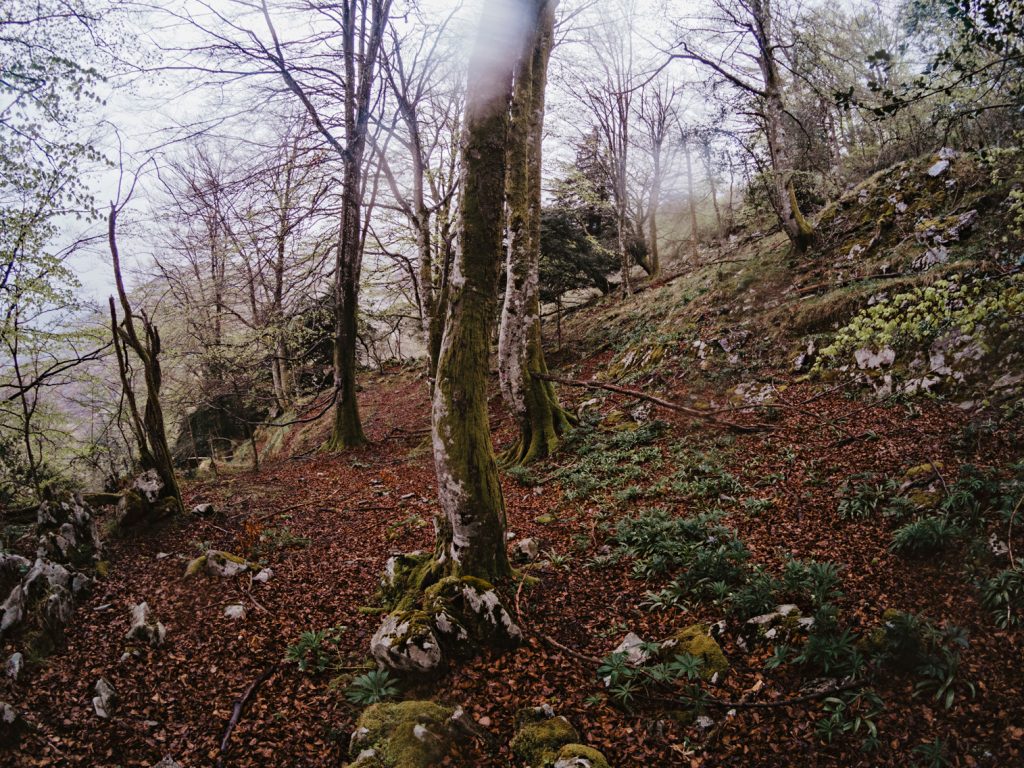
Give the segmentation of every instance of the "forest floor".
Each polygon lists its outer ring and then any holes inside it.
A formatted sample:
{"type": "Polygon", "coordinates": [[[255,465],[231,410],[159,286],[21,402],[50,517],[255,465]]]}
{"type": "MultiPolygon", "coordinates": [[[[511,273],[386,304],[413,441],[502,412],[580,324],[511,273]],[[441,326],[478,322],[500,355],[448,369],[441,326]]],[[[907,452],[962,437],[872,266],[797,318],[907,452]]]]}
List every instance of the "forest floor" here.
{"type": "MultiPolygon", "coordinates": [[[[614,766],[930,765],[916,750],[941,737],[949,765],[1024,765],[1024,632],[996,629],[963,571],[963,551],[912,560],[889,552],[889,522],[875,518],[844,522],[836,516],[836,491],[843,479],[866,470],[896,477],[909,466],[932,462],[951,478],[962,459],[950,443],[968,421],[962,409],[937,402],[901,403],[852,399],[838,388],[801,383],[785,389],[769,431],[737,435],[666,410],[643,418],[665,420],[627,448],[644,456],[595,468],[581,481],[589,457],[621,447],[637,425],[590,427],[553,460],[503,478],[510,532],[542,543],[537,585],[506,594],[527,635],[523,647],[498,658],[481,657],[461,664],[440,681],[404,692],[463,706],[496,740],[467,746],[451,765],[496,766],[515,764],[507,748],[517,709],[547,702],[573,722],[585,743],[602,750],[614,766]],[[887,608],[908,611],[967,629],[970,645],[961,654],[959,679],[975,684],[975,696],[963,689],[949,710],[928,695],[914,697],[914,678],[894,672],[871,681],[885,708],[873,716],[880,742],[870,754],[860,751],[862,731],[825,742],[815,728],[824,715],[821,698],[785,705],[813,675],[793,664],[766,670],[771,646],[742,650],[726,635],[722,645],[731,670],[709,689],[717,699],[743,703],[706,710],[714,724],[703,729],[673,714],[684,707],[638,698],[627,708],[614,706],[588,658],[605,658],[630,630],[651,641],[693,622],[716,622],[724,613],[712,600],[654,611],[641,607],[647,592],[664,587],[668,577],[634,578],[629,558],[614,557],[615,522],[656,501],[674,515],[688,515],[701,503],[692,491],[663,484],[696,463],[708,477],[733,477],[743,492],[720,497],[727,518],[756,561],[777,572],[787,556],[832,561],[842,566],[839,610],[854,631],[869,632],[887,608]],[[575,653],[552,646],[546,635],[575,653]]],[[[425,433],[429,414],[425,381],[407,369],[365,377],[362,407],[371,446],[339,456],[293,450],[252,473],[237,470],[210,481],[185,483],[187,505],[210,501],[217,513],[109,544],[109,574],[77,610],[64,650],[34,665],[22,684],[3,680],[1,693],[35,726],[0,763],[15,765],[150,766],[167,754],[186,766],[331,766],[342,763],[359,708],[343,697],[347,681],[367,663],[368,643],[381,618],[367,611],[388,555],[431,547],[436,485],[425,433]],[[237,697],[307,631],[336,628],[330,669],[317,673],[283,663],[255,694],[222,756],[220,742],[237,697]],[[275,571],[266,585],[250,578],[182,578],[187,562],[209,546],[261,559],[275,571]],[[144,599],[167,628],[166,645],[123,659],[129,607],[144,599]],[[95,681],[106,676],[121,698],[116,718],[100,721],[90,705],[95,681]],[[234,602],[246,606],[245,619],[225,619],[224,607],[234,602]]],[[[975,463],[1004,466],[1020,450],[1015,433],[996,430],[975,447],[975,463]]],[[[637,402],[611,395],[598,404],[610,426],[637,402]]],[[[492,408],[497,443],[509,440],[509,426],[497,397],[492,408]]],[[[579,361],[581,375],[607,362],[607,352],[579,361]]],[[[713,398],[716,392],[687,392],[676,386],[666,395],[713,398]]],[[[593,394],[562,388],[563,399],[578,402],[593,394]]]]}

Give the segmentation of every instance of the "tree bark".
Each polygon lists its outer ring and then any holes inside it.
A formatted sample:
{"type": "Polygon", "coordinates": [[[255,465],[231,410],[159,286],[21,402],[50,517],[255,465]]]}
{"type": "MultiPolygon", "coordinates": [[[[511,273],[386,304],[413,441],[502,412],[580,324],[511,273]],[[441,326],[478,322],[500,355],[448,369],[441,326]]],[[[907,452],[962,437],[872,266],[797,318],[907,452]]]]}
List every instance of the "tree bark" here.
{"type": "Polygon", "coordinates": [[[560,407],[552,383],[532,375],[546,372],[541,336],[539,278],[542,142],[547,66],[553,40],[554,0],[534,0],[537,19],[516,71],[512,102],[507,155],[506,201],[508,212],[508,238],[505,297],[499,333],[498,361],[499,377],[503,397],[519,428],[518,439],[501,457],[510,464],[522,464],[548,456],[556,449],[561,435],[571,427],[571,417],[560,407]]]}
{"type": "Polygon", "coordinates": [[[697,217],[695,188],[689,137],[684,131],[681,143],[686,165],[688,189],[688,197],[691,229],[690,236],[691,246],[694,264],[698,264],[699,254],[698,221],[697,217]]]}
{"type": "MultiPolygon", "coordinates": [[[[445,570],[495,581],[511,574],[505,542],[506,516],[491,439],[487,407],[487,381],[490,331],[497,303],[497,279],[501,260],[509,101],[511,94],[513,69],[523,44],[515,24],[498,25],[485,16],[470,65],[462,150],[460,226],[461,244],[449,281],[446,324],[438,362],[432,412],[434,458],[442,514],[436,520],[436,561],[445,570]]],[[[505,7],[526,15],[533,4],[525,0],[516,0],[505,7]]]]}

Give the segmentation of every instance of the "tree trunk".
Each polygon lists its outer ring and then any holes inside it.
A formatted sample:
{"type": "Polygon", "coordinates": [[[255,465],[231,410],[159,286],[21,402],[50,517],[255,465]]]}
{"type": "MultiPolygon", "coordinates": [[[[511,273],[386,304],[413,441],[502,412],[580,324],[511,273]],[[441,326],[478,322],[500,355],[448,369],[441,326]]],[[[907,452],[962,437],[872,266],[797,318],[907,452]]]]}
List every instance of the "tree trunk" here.
{"type": "MultiPolygon", "coordinates": [[[[461,205],[461,246],[449,280],[446,324],[438,362],[432,412],[434,457],[442,515],[437,518],[436,561],[445,571],[480,577],[492,582],[512,573],[506,552],[504,503],[491,441],[487,405],[487,381],[490,331],[497,301],[497,278],[501,262],[509,98],[511,94],[513,68],[522,44],[511,28],[482,30],[470,65],[462,152],[461,205]]],[[[525,14],[531,4],[519,0],[514,6],[525,14]]]]}
{"type": "Polygon", "coordinates": [[[783,227],[798,253],[803,253],[811,245],[814,235],[813,227],[800,210],[793,176],[795,167],[787,138],[785,122],[787,116],[782,90],[783,85],[775,57],[776,46],[773,40],[772,17],[765,0],[752,0],[751,11],[755,23],[754,33],[758,46],[758,62],[764,81],[764,114],[766,138],[772,165],[772,187],[775,206],[783,227]]]}
{"type": "Polygon", "coordinates": [[[166,436],[166,430],[160,400],[162,377],[160,362],[161,342],[157,327],[143,314],[141,319],[144,338],[139,337],[135,326],[133,312],[123,283],[116,237],[117,208],[112,204],[108,222],[108,243],[112,258],[116,287],[125,318],[119,326],[113,297],[109,298],[113,341],[125,396],[131,412],[133,428],[138,442],[143,469],[155,469],[163,484],[162,497],[173,499],[178,512],[183,511],[181,495],[173,467],[173,459],[166,436]],[[146,402],[141,417],[128,375],[127,352],[130,347],[141,362],[146,390],[146,402]]]}
{"type": "Polygon", "coordinates": [[[538,20],[516,73],[508,142],[508,165],[506,183],[508,218],[507,280],[499,336],[498,366],[502,395],[519,427],[519,436],[502,458],[511,464],[521,464],[550,455],[557,447],[560,436],[571,427],[571,418],[560,406],[551,383],[533,375],[546,373],[542,346],[539,292],[539,273],[542,142],[546,73],[553,37],[554,1],[539,0],[538,20]]]}
{"type": "Polygon", "coordinates": [[[649,253],[650,275],[653,279],[659,276],[661,270],[658,241],[657,217],[658,207],[660,203],[661,181],[661,146],[659,145],[653,150],[653,160],[654,164],[649,201],[649,253]]]}
{"type": "Polygon", "coordinates": [[[325,447],[329,451],[344,450],[366,444],[367,440],[362,428],[358,407],[356,376],[358,336],[357,332],[359,276],[361,257],[359,242],[359,184],[361,157],[358,161],[350,160],[346,165],[341,234],[336,258],[334,365],[335,395],[334,421],[331,435],[325,447]]]}
{"type": "Polygon", "coordinates": [[[691,228],[690,236],[692,253],[695,265],[698,261],[699,255],[698,222],[697,217],[695,188],[689,139],[685,134],[682,138],[682,145],[686,166],[688,188],[689,208],[691,228]]]}

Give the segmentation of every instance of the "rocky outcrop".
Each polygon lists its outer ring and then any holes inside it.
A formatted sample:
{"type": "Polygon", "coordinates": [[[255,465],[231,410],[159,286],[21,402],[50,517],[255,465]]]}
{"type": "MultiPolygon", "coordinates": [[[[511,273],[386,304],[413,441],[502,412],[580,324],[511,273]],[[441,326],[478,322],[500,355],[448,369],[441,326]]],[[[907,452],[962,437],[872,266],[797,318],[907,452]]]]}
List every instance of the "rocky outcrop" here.
{"type": "Polygon", "coordinates": [[[150,469],[137,476],[123,494],[117,506],[116,521],[118,530],[128,529],[144,524],[151,524],[171,516],[180,510],[179,502],[172,496],[166,494],[165,485],[155,470],[150,469]]]}

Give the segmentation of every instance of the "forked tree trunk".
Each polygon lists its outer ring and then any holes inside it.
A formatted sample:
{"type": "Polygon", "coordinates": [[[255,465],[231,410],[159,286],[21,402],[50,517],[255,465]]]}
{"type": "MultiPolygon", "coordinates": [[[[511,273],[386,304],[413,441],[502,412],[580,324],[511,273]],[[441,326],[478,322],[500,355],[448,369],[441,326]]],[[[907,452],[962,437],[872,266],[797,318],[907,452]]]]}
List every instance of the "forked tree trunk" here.
{"type": "Polygon", "coordinates": [[[519,427],[519,437],[502,457],[508,463],[521,464],[550,455],[557,446],[561,435],[571,427],[571,418],[560,406],[552,384],[533,375],[547,373],[542,347],[539,290],[541,163],[547,65],[553,40],[554,0],[534,0],[537,17],[534,34],[528,40],[515,75],[508,143],[506,190],[508,217],[507,281],[499,335],[498,368],[503,397],[519,427]]]}
{"type": "Polygon", "coordinates": [[[160,362],[161,342],[157,327],[143,314],[141,320],[144,336],[140,337],[136,329],[135,318],[123,283],[116,237],[117,208],[112,203],[108,223],[108,243],[112,258],[116,286],[124,317],[119,324],[114,299],[108,298],[114,347],[124,394],[129,407],[132,429],[138,444],[142,468],[155,470],[163,484],[162,497],[174,500],[178,512],[183,511],[181,495],[175,474],[160,401],[162,378],[160,362]],[[141,363],[146,391],[146,401],[141,414],[129,377],[128,348],[134,353],[141,363]]]}
{"type": "MultiPolygon", "coordinates": [[[[481,30],[469,70],[462,158],[460,223],[461,245],[449,280],[446,323],[438,361],[432,412],[434,457],[442,515],[437,518],[436,562],[446,571],[495,581],[511,574],[505,539],[506,522],[504,504],[491,440],[487,406],[487,385],[489,342],[497,298],[497,279],[501,261],[509,101],[511,94],[513,69],[523,44],[515,25],[481,30]]],[[[526,15],[533,3],[516,0],[511,6],[526,15]]]]}

